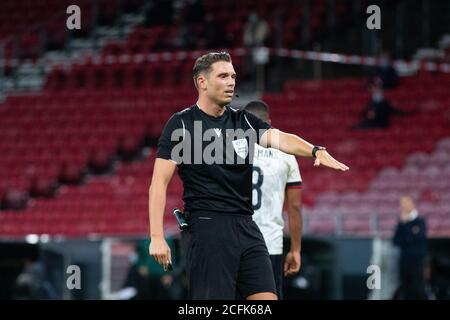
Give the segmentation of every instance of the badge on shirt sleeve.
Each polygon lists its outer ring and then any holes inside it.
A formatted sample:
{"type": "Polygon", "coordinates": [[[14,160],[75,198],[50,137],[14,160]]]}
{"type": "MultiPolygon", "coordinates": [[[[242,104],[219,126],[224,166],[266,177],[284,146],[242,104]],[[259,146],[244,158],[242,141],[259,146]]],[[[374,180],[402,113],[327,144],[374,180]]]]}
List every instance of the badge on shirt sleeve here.
{"type": "Polygon", "coordinates": [[[243,139],[239,139],[235,140],[232,141],[234,149],[238,156],[239,156],[244,159],[248,156],[248,151],[249,153],[248,147],[248,143],[246,139],[244,137],[243,139]]]}

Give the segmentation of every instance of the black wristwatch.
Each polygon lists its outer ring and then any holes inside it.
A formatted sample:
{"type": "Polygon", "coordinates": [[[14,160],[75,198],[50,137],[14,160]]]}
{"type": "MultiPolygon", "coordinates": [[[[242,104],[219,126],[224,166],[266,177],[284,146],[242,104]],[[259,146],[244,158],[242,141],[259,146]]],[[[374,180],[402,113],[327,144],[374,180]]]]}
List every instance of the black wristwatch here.
{"type": "Polygon", "coordinates": [[[315,159],[316,157],[316,152],[320,150],[326,150],[326,148],[322,146],[314,146],[312,150],[312,155],[315,159]]]}

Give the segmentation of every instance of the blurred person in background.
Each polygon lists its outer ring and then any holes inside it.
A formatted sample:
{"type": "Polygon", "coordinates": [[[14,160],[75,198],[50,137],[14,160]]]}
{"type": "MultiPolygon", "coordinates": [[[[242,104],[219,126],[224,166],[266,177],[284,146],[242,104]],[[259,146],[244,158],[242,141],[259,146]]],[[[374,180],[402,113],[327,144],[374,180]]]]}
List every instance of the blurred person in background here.
{"type": "Polygon", "coordinates": [[[393,115],[401,115],[405,114],[405,112],[392,106],[391,104],[384,95],[383,84],[382,80],[380,78],[376,78],[370,86],[371,93],[372,97],[370,102],[364,110],[362,114],[362,118],[361,122],[353,127],[355,129],[385,128],[389,127],[390,121],[390,117],[393,115]]]}
{"type": "Polygon", "coordinates": [[[251,12],[246,23],[244,27],[244,33],[243,37],[244,45],[249,48],[253,48],[261,46],[264,46],[264,42],[268,35],[268,31],[269,31],[267,22],[263,19],[258,16],[256,12],[251,12]]]}
{"type": "Polygon", "coordinates": [[[24,267],[22,273],[17,277],[13,292],[14,299],[21,300],[42,300],[59,299],[51,283],[45,279],[45,270],[43,264],[39,261],[34,261],[28,257],[24,262],[24,267]]]}
{"type": "Polygon", "coordinates": [[[371,75],[368,82],[372,82],[377,78],[381,79],[382,83],[382,89],[392,89],[398,86],[398,76],[397,72],[392,63],[391,57],[388,52],[383,52],[380,56],[380,64],[372,69],[371,75]]]}
{"type": "Polygon", "coordinates": [[[409,300],[426,299],[424,278],[425,270],[425,261],[427,254],[427,229],[425,220],[419,216],[413,199],[408,196],[403,196],[400,200],[401,212],[399,221],[395,231],[393,240],[394,244],[400,248],[399,270],[400,274],[400,285],[395,294],[394,299],[404,299],[409,300]]]}
{"type": "Polygon", "coordinates": [[[259,48],[264,46],[269,33],[269,28],[267,22],[263,19],[255,12],[251,12],[248,17],[248,19],[244,27],[243,36],[243,42],[245,47],[249,50],[247,55],[246,62],[244,66],[243,75],[243,80],[253,82],[255,81],[256,72],[255,49],[259,48]]]}
{"type": "Polygon", "coordinates": [[[151,274],[151,270],[147,264],[146,256],[142,256],[141,244],[134,244],[134,250],[129,255],[129,260],[130,266],[125,280],[120,290],[112,294],[110,298],[116,300],[166,300],[171,299],[170,293],[167,284],[167,279],[162,276],[151,274]]]}
{"type": "Polygon", "coordinates": [[[152,258],[147,253],[150,242],[148,239],[140,243],[139,252],[140,261],[148,267],[150,271],[150,277],[152,282],[159,281],[163,285],[168,295],[168,299],[178,299],[182,298],[184,289],[183,286],[183,277],[184,267],[182,259],[179,259],[178,249],[173,239],[168,239],[167,242],[171,250],[173,256],[172,263],[172,270],[166,271],[152,258]]]}

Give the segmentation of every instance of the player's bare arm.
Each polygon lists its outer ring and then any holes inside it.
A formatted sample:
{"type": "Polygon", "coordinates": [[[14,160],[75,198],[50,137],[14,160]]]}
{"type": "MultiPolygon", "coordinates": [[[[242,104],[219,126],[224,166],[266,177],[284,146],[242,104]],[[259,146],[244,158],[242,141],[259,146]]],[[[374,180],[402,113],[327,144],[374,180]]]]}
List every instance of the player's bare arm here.
{"type": "MultiPolygon", "coordinates": [[[[277,129],[269,129],[261,136],[261,145],[265,147],[271,147],[292,155],[306,157],[312,157],[312,151],[315,146],[296,135],[283,132],[277,129]]],[[[324,166],[337,170],[345,171],[349,170],[349,167],[333,158],[326,150],[320,150],[316,152],[316,158],[313,166],[325,165],[324,166]]]]}
{"type": "Polygon", "coordinates": [[[288,188],[286,191],[286,195],[285,199],[287,207],[288,217],[288,222],[290,234],[290,249],[285,259],[284,268],[284,276],[291,276],[295,274],[300,270],[301,264],[301,248],[302,226],[301,203],[302,190],[300,189],[288,188]]]}
{"type": "Polygon", "coordinates": [[[170,249],[164,237],[163,219],[165,208],[167,187],[176,169],[176,165],[173,161],[157,158],[155,161],[151,185],[149,191],[149,209],[150,231],[151,242],[149,249],[150,254],[159,264],[163,265],[165,271],[167,270],[168,264],[172,262],[170,249]]]}

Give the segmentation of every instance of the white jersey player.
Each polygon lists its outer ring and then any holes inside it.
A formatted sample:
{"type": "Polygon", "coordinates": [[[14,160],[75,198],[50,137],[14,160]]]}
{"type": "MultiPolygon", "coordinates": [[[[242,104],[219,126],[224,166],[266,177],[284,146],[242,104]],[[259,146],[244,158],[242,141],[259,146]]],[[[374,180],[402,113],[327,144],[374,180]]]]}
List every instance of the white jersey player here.
{"type": "MultiPolygon", "coordinates": [[[[255,144],[253,166],[253,203],[254,213],[253,218],[263,235],[271,258],[279,299],[282,299],[282,289],[283,275],[289,276],[299,272],[301,261],[300,257],[302,224],[301,209],[301,197],[302,181],[297,161],[295,157],[273,148],[265,148],[255,144]],[[291,246],[283,264],[283,233],[284,227],[283,206],[286,199],[291,240],[291,246]]],[[[249,112],[270,123],[268,107],[263,101],[252,101],[244,108],[249,112]]]]}

